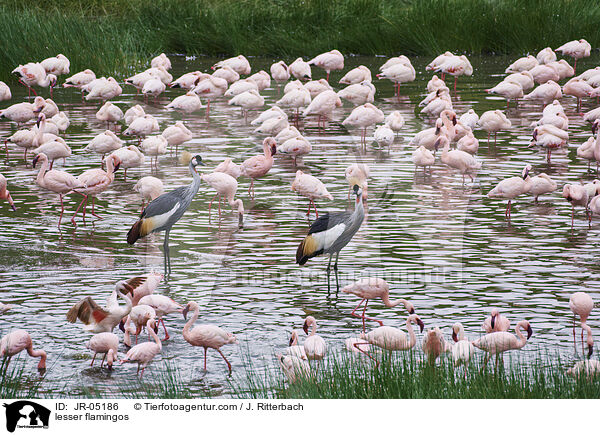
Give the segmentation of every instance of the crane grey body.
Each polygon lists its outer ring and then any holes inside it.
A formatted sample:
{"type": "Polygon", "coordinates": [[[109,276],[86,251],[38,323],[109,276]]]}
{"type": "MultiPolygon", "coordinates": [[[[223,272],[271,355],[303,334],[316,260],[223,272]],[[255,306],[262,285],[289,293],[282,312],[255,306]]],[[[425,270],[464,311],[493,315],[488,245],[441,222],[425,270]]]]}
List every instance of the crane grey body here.
{"type": "Polygon", "coordinates": [[[335,253],[336,259],[333,267],[336,275],[336,292],[339,291],[338,264],[338,260],[341,249],[347,245],[360,227],[364,219],[364,208],[362,200],[362,191],[356,184],[353,189],[356,196],[356,204],[353,212],[348,211],[328,213],[318,218],[310,227],[308,234],[298,247],[296,255],[296,262],[302,266],[311,258],[319,255],[330,254],[329,262],[327,268],[328,293],[330,290],[330,272],[333,256],[335,253]]]}
{"type": "Polygon", "coordinates": [[[132,226],[127,235],[127,240],[129,244],[134,244],[138,239],[155,232],[165,231],[165,237],[163,246],[164,250],[164,263],[165,275],[171,272],[169,249],[169,234],[172,227],[182,216],[189,207],[201,184],[201,178],[196,170],[196,166],[201,165],[205,165],[202,161],[201,156],[197,155],[190,160],[189,168],[193,178],[192,183],[187,186],[183,186],[163,194],[152,201],[148,205],[143,211],[138,221],[132,226]]]}

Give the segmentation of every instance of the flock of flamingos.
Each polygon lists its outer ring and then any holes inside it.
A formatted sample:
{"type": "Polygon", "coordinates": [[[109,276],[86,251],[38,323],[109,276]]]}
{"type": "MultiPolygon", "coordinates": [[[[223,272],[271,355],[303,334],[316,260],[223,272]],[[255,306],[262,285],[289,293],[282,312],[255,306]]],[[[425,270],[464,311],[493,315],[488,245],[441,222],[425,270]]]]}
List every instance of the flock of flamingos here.
{"type": "MultiPolygon", "coordinates": [[[[198,173],[201,157],[187,154],[193,184],[165,193],[160,179],[150,176],[139,179],[134,188],[148,205],[127,236],[130,243],[152,232],[165,231],[165,274],[171,270],[168,258],[168,233],[192,201],[201,180],[215,190],[215,199],[228,201],[243,227],[244,203],[237,197],[238,177],[247,177],[251,181],[248,195],[253,198],[255,180],[268,175],[277,152],[295,160],[313,151],[311,145],[298,128],[298,118],[315,117],[320,129],[325,129],[332,114],[345,101],[355,107],[342,125],[360,130],[361,147],[367,147],[367,130],[375,125],[373,140],[381,146],[389,146],[405,122],[399,110],[386,115],[373,104],[376,90],[371,70],[363,65],[348,71],[338,83],[346,87],[336,92],[328,81],[330,72],[344,69],[344,56],[337,50],[321,54],[306,63],[301,57],[287,66],[282,60],[272,65],[269,74],[263,70],[252,74],[248,60],[242,55],[216,63],[211,74],[194,70],[174,80],[169,71],[171,63],[165,53],[153,58],[150,68],[125,80],[147,99],[157,98],[168,86],[185,91],[165,107],[189,115],[203,108],[208,119],[211,101],[227,97],[229,105],[239,106],[247,123],[249,110],[263,109],[265,102],[260,92],[271,86],[271,79],[285,87],[279,101],[250,122],[266,137],[263,144],[264,153],[237,164],[228,158],[207,174],[198,173]],[[312,80],[312,66],[324,69],[326,79],[312,80]]],[[[80,195],[82,200],[71,219],[73,226],[80,210],[84,218],[91,198],[91,214],[98,217],[94,198],[111,187],[117,170],[143,166],[146,155],[156,167],[160,156],[192,139],[193,134],[181,120],[161,131],[158,121],[138,104],[125,111],[109,101],[122,93],[121,85],[113,78],[97,77],[89,68],[67,78],[62,85],[80,90],[85,105],[98,100],[102,104],[95,117],[107,125],[107,130],[93,139],[82,151],[101,155],[101,165],[77,175],[53,168],[54,162],[69,158],[72,151],[62,135],[70,121],[51,99],[38,96],[35,88],[58,86],[59,76],[69,74],[69,60],[61,54],[40,62],[17,66],[13,72],[29,91],[29,100],[0,110],[0,117],[22,126],[35,121],[32,127],[20,129],[5,140],[6,159],[12,159],[8,143],[23,149],[23,160],[40,169],[35,182],[42,188],[59,195],[61,205],[59,227],[64,213],[63,196],[70,194],[80,195]],[[109,128],[122,121],[128,126],[121,135],[137,138],[137,145],[128,145],[109,128]]],[[[163,318],[171,313],[192,314],[181,334],[190,345],[204,348],[204,370],[208,348],[217,351],[232,370],[220,347],[237,342],[234,335],[213,324],[196,325],[200,308],[194,300],[183,305],[155,292],[165,275],[152,272],[118,282],[103,307],[87,296],[67,311],[68,322],[80,322],[92,336],[87,345],[95,355],[103,354],[102,363],[112,370],[114,362],[135,362],[142,376],[145,368],[162,351],[162,341],[170,338],[163,318]],[[119,361],[120,340],[130,348],[119,361]],[[137,343],[145,327],[150,340],[137,343]],[[113,332],[117,326],[123,331],[122,339],[113,332]],[[158,336],[160,323],[165,333],[162,339],[158,336]]],[[[543,114],[532,130],[532,146],[544,147],[550,163],[552,151],[567,145],[569,120],[561,104],[564,95],[576,97],[579,111],[581,98],[600,97],[600,66],[575,76],[577,59],[590,56],[591,46],[583,39],[516,60],[506,70],[506,77],[489,91],[517,104],[519,99],[539,101],[543,114]],[[556,51],[575,60],[574,68],[565,59],[557,60],[556,51]],[[562,86],[557,83],[570,77],[562,86]]],[[[425,69],[437,72],[428,83],[421,112],[435,119],[435,126],[417,133],[410,143],[414,146],[413,161],[418,170],[429,171],[438,159],[472,181],[483,162],[477,157],[479,143],[473,130],[484,129],[489,143],[499,130],[511,129],[511,123],[502,110],[493,110],[477,115],[472,109],[459,116],[453,109],[452,92],[446,84],[446,74],[454,77],[452,88],[455,93],[458,77],[474,73],[468,58],[447,52],[436,57],[425,69]]],[[[361,299],[351,315],[362,320],[362,334],[346,340],[346,349],[379,365],[375,348],[391,351],[414,349],[417,340],[413,324],[423,332],[424,324],[410,300],[390,301],[389,285],[381,278],[364,278],[341,289],[361,299]],[[378,298],[389,308],[402,304],[408,313],[406,332],[366,316],[367,303],[378,298]],[[380,324],[367,332],[366,321],[380,324]]],[[[337,280],[337,256],[363,223],[362,201],[367,197],[369,169],[365,164],[353,164],[346,169],[346,179],[356,195],[355,211],[319,215],[314,201],[331,197],[324,184],[315,177],[298,170],[291,189],[309,200],[307,216],[313,208],[317,218],[297,252],[300,265],[316,255],[336,256],[335,268],[337,280]]],[[[431,364],[446,352],[451,352],[455,365],[468,365],[477,348],[487,353],[485,365],[490,357],[514,349],[524,348],[533,331],[527,320],[517,321],[514,335],[508,332],[512,322],[494,308],[482,326],[487,335],[469,342],[460,323],[452,327],[453,344],[446,342],[439,327],[427,330],[420,347],[431,364]]],[[[276,359],[290,382],[315,372],[308,362],[325,358],[328,344],[317,333],[317,320],[309,315],[302,326],[307,338],[298,345],[298,331],[293,331],[289,345],[276,359]]],[[[521,174],[500,181],[487,196],[508,200],[505,215],[510,220],[512,199],[527,193],[536,197],[554,192],[559,186],[545,173],[534,175],[532,166],[526,164],[521,174]]],[[[600,374],[600,361],[590,359],[593,352],[593,334],[586,322],[595,304],[587,293],[579,292],[572,294],[569,307],[580,320],[582,347],[586,331],[587,356],[567,371],[574,376],[600,374]]],[[[561,194],[573,205],[572,226],[575,207],[584,207],[591,223],[592,214],[600,214],[600,180],[585,184],[565,184],[561,194]]],[[[40,358],[38,369],[46,369],[46,352],[34,348],[31,336],[24,330],[14,330],[1,338],[0,351],[6,369],[11,357],[26,349],[30,356],[40,358]]],[[[393,81],[397,95],[401,94],[401,84],[415,80],[416,72],[407,56],[389,58],[379,69],[377,79],[393,81]]],[[[577,149],[578,157],[600,163],[600,135],[591,137],[577,149]]],[[[10,181],[0,174],[0,197],[16,210],[10,191],[10,181]]],[[[600,107],[582,115],[595,133],[600,125],[600,107]]],[[[0,81],[0,100],[11,100],[10,87],[0,81]]],[[[15,306],[0,303],[2,315],[15,306]]],[[[573,340],[577,342],[574,319],[573,340]]]]}

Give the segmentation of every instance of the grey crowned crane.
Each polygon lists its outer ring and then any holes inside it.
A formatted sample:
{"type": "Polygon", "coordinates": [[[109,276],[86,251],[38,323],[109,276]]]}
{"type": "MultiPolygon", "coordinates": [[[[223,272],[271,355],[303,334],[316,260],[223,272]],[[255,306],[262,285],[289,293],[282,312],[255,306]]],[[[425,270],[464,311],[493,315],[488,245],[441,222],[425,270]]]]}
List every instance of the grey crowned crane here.
{"type": "Polygon", "coordinates": [[[356,197],[355,208],[353,212],[348,211],[327,213],[314,221],[309,230],[308,234],[300,244],[297,250],[296,257],[296,262],[301,266],[305,264],[310,258],[324,254],[329,254],[330,257],[327,269],[328,293],[330,290],[330,271],[333,255],[337,256],[333,267],[336,275],[336,294],[339,289],[338,266],[338,260],[341,249],[347,245],[360,227],[364,219],[364,208],[362,200],[362,190],[358,185],[354,185],[353,190],[356,197]]]}
{"type": "Polygon", "coordinates": [[[127,235],[127,242],[132,245],[139,239],[151,233],[165,230],[165,235],[163,247],[164,251],[164,263],[165,275],[171,272],[169,249],[169,234],[172,227],[182,216],[190,205],[193,198],[198,191],[201,183],[201,178],[195,167],[199,165],[205,166],[200,155],[197,155],[190,160],[189,169],[193,177],[192,183],[187,186],[183,186],[161,195],[149,203],[142,212],[139,220],[132,226],[127,235]]]}

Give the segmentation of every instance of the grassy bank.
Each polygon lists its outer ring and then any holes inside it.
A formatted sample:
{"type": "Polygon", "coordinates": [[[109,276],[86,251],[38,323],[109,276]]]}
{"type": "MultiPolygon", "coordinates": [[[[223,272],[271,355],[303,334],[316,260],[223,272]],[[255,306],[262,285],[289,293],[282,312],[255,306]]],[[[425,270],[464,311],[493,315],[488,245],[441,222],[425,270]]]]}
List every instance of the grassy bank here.
{"type": "Polygon", "coordinates": [[[506,356],[506,369],[494,370],[493,363],[482,371],[482,361],[478,357],[466,373],[462,367],[455,370],[449,357],[434,367],[421,360],[422,354],[410,353],[380,354],[381,363],[378,368],[362,357],[357,357],[344,353],[334,354],[319,368],[316,379],[303,379],[289,386],[283,379],[283,375],[277,367],[259,374],[249,366],[243,380],[237,382],[248,384],[249,388],[235,390],[239,398],[332,399],[378,398],[383,399],[399,398],[410,399],[438,398],[445,399],[486,399],[490,398],[505,399],[537,399],[600,398],[600,379],[574,379],[566,375],[566,369],[558,358],[540,355],[534,363],[527,364],[514,357],[510,360],[506,356]]]}
{"type": "MultiPolygon", "coordinates": [[[[573,379],[566,374],[566,366],[557,355],[539,354],[536,360],[525,363],[518,354],[506,355],[505,369],[494,370],[493,361],[486,370],[482,370],[482,355],[478,354],[467,371],[462,368],[454,369],[449,358],[444,358],[435,368],[422,361],[422,354],[413,352],[377,355],[381,362],[378,368],[364,357],[342,353],[331,353],[322,364],[314,377],[299,380],[290,386],[274,359],[267,363],[267,370],[259,370],[254,367],[250,353],[245,353],[244,366],[236,369],[229,381],[229,397],[261,399],[269,398],[292,399],[408,398],[477,399],[491,398],[502,399],[549,399],[600,398],[600,377],[593,379],[573,379]]],[[[109,383],[108,389],[96,390],[83,379],[79,388],[68,385],[52,385],[26,365],[26,361],[18,361],[6,374],[0,371],[0,397],[7,399],[20,398],[158,399],[207,398],[211,395],[190,390],[188,379],[183,379],[178,369],[167,361],[154,364],[143,380],[133,377],[109,383]]]]}
{"type": "Polygon", "coordinates": [[[19,2],[5,2],[0,8],[0,32],[3,36],[3,50],[0,54],[1,73],[17,64],[44,58],[62,52],[72,60],[72,71],[89,67],[102,74],[113,73],[159,52],[213,55],[263,55],[289,59],[298,56],[310,56],[336,47],[344,53],[389,55],[400,53],[411,55],[431,55],[446,50],[471,53],[502,53],[519,54],[549,46],[555,47],[568,40],[584,37],[595,47],[600,46],[600,9],[594,0],[423,0],[416,1],[324,0],[164,0],[119,2],[115,0],[60,0],[49,2],[25,0],[19,2]]]}

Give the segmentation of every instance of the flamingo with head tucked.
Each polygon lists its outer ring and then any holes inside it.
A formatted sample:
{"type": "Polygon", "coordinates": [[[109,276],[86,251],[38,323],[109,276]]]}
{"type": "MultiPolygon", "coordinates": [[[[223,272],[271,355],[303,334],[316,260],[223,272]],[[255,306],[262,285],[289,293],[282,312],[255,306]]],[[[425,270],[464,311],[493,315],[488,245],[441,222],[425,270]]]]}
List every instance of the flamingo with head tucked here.
{"type": "Polygon", "coordinates": [[[146,326],[149,334],[149,338],[154,340],[138,344],[137,344],[128,351],[125,358],[120,361],[121,364],[131,362],[138,362],[137,374],[142,368],[140,376],[142,377],[145,369],[150,362],[162,351],[162,344],[155,331],[155,323],[154,319],[148,319],[146,326]]]}

